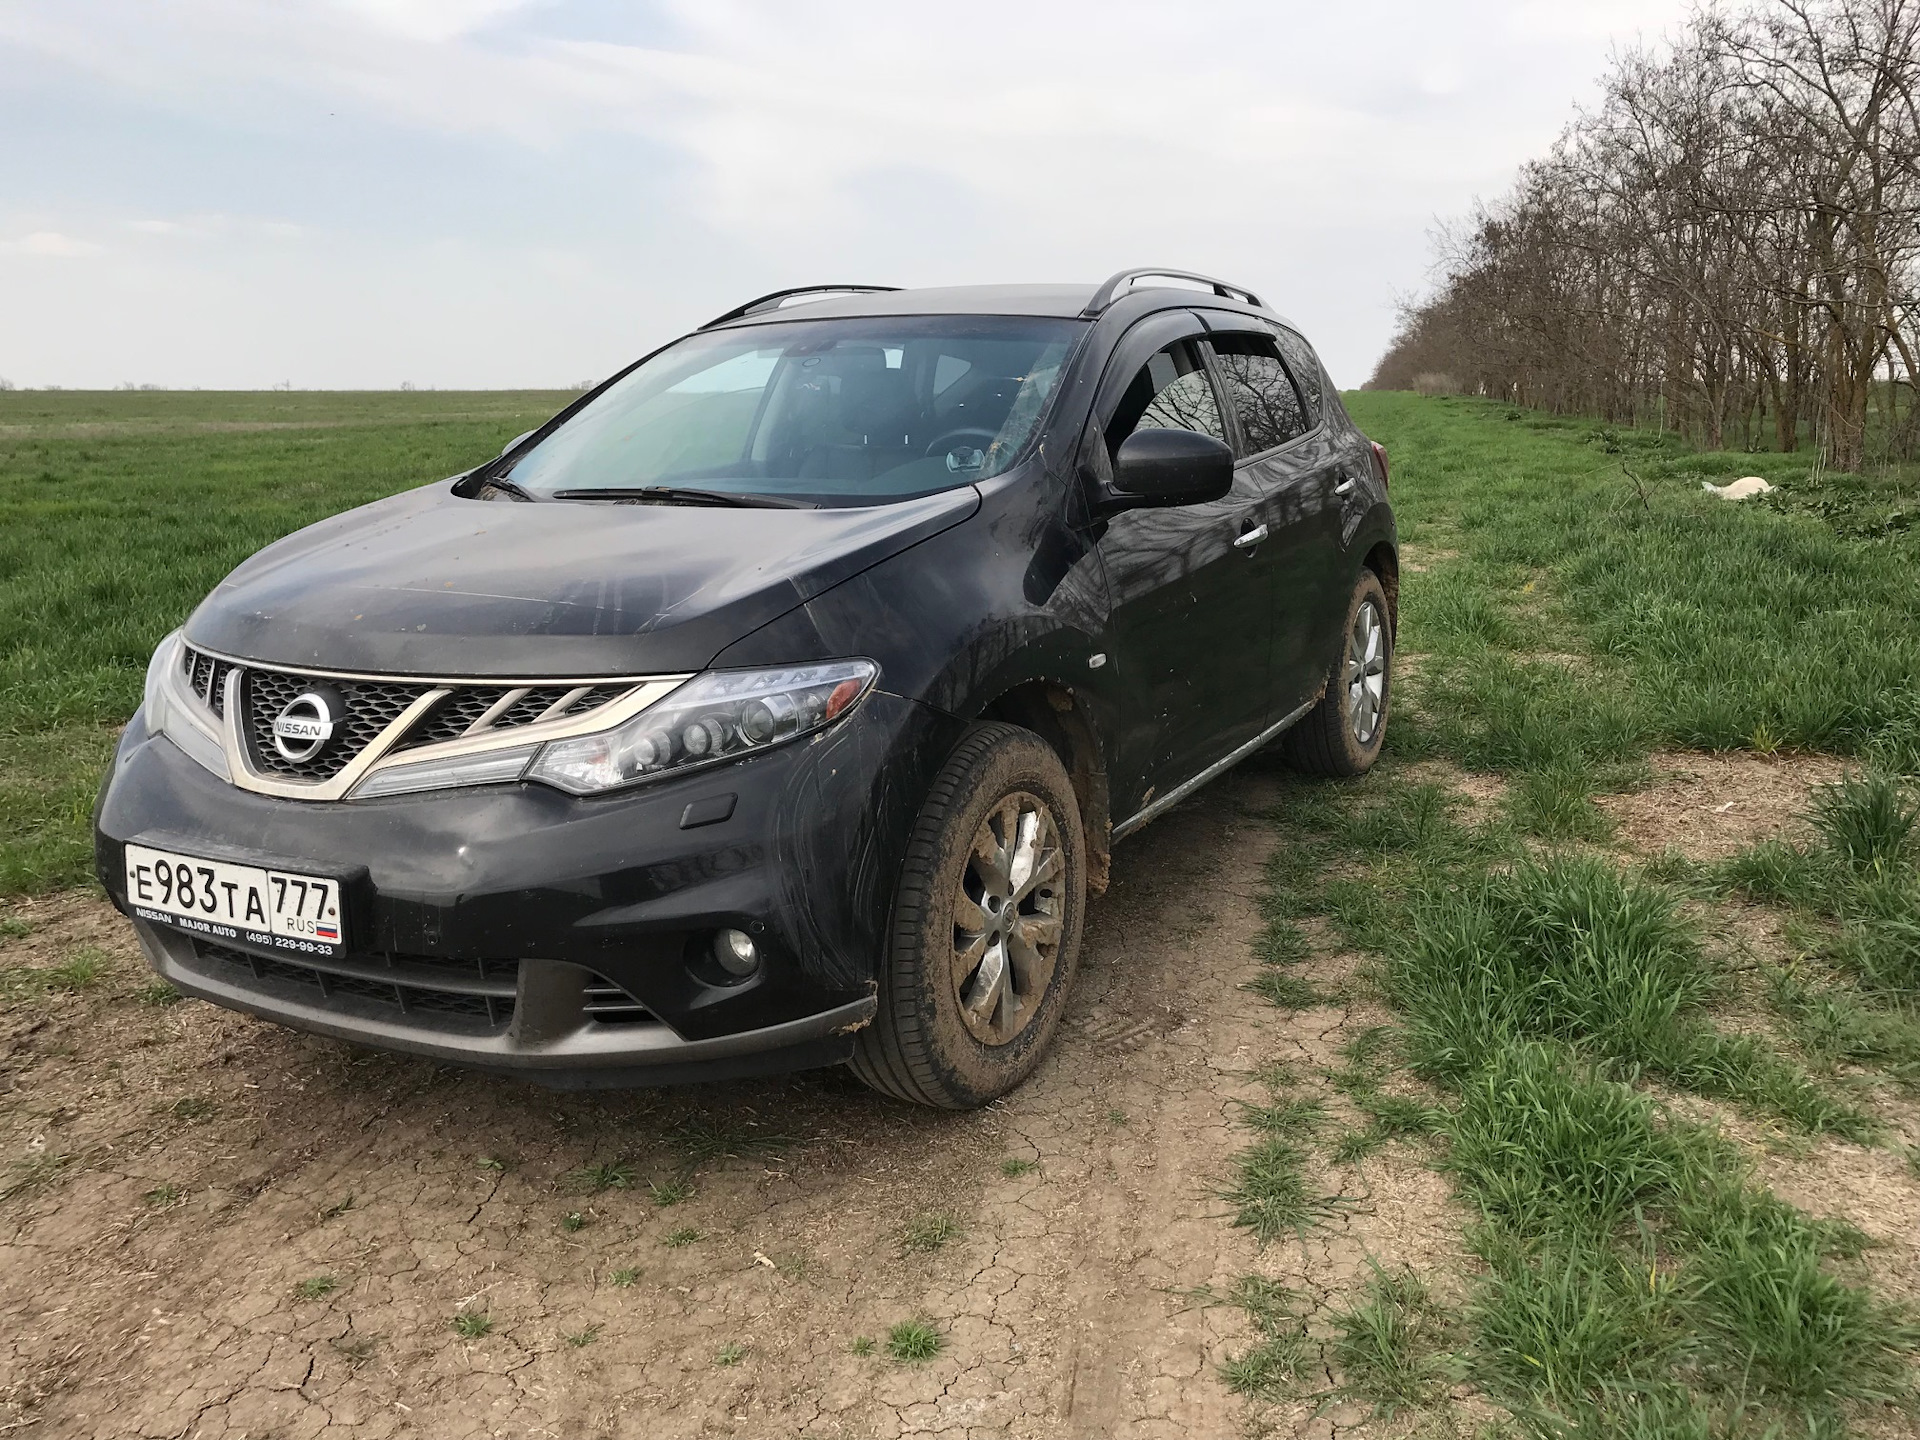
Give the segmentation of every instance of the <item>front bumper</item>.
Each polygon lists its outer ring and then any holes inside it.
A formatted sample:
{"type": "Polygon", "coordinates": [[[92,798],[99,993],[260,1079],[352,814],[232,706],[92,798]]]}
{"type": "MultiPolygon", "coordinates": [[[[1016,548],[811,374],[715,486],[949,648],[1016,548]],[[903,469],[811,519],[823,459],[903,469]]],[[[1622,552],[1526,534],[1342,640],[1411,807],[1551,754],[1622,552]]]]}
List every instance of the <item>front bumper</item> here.
{"type": "Polygon", "coordinates": [[[330,804],[249,794],[212,776],[135,718],[124,737],[96,809],[96,870],[110,897],[132,920],[154,968],[185,992],[307,1031],[567,1086],[661,1083],[838,1062],[875,1009],[873,982],[905,835],[961,724],[936,710],[878,691],[843,721],[820,735],[718,769],[584,800],[529,783],[330,804]],[[343,955],[324,958],[256,948],[236,934],[192,933],[128,903],[122,852],[129,842],[213,859],[333,876],[341,882],[346,924],[343,955]],[[753,978],[729,984],[701,959],[709,936],[721,926],[748,930],[765,958],[753,978]],[[685,820],[730,809],[725,819],[683,828],[685,820]]]}

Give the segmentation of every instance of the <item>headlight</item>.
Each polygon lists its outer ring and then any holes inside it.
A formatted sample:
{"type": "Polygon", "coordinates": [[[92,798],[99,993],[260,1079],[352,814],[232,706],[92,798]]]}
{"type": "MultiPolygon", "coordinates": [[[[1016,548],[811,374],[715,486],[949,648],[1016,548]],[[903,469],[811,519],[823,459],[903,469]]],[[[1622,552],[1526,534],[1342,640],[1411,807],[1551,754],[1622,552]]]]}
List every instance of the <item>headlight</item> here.
{"type": "Polygon", "coordinates": [[[197,704],[182,697],[182,635],[178,629],[162,639],[150,661],[146,675],[142,709],[148,731],[163,734],[193,760],[223,779],[231,779],[223,743],[212,727],[211,717],[201,722],[190,707],[197,704]]]}
{"type": "Polygon", "coordinates": [[[711,672],[696,677],[617,728],[583,737],[547,743],[525,776],[581,796],[739,758],[816,731],[848,712],[863,698],[877,677],[877,666],[862,659],[760,671],[711,672]]]}

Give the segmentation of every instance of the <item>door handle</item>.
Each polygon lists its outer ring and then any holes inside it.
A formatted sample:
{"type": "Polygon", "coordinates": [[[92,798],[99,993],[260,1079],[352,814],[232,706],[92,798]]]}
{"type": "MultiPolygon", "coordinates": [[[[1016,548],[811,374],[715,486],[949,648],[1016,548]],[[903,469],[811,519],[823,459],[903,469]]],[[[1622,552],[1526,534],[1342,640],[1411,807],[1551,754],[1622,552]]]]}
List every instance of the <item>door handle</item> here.
{"type": "Polygon", "coordinates": [[[1260,543],[1268,537],[1269,527],[1263,523],[1240,535],[1232,542],[1235,548],[1248,549],[1260,543]]]}
{"type": "Polygon", "coordinates": [[[1352,475],[1346,475],[1334,486],[1334,494],[1343,496],[1351,492],[1358,482],[1352,475]]]}

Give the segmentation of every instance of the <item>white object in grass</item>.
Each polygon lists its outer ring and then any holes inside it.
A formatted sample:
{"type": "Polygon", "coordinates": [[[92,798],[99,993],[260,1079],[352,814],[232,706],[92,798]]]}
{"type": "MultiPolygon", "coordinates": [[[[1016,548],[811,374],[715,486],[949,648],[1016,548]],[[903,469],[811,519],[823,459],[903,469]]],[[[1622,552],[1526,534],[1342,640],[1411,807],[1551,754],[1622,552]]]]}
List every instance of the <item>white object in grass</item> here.
{"type": "Polygon", "coordinates": [[[1751,476],[1738,479],[1724,486],[1717,486],[1702,480],[1702,489],[1725,500],[1742,500],[1772,491],[1775,487],[1762,477],[1751,476]]]}

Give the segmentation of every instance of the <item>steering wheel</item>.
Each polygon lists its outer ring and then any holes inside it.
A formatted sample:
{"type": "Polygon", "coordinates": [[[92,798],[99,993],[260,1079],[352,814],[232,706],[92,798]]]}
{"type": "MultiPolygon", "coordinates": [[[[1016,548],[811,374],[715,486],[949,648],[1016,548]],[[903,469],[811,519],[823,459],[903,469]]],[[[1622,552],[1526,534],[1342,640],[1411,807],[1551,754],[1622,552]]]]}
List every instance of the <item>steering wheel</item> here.
{"type": "Polygon", "coordinates": [[[983,452],[992,445],[998,434],[997,430],[980,427],[961,427],[942,434],[927,446],[923,453],[926,458],[948,454],[960,440],[965,439],[979,441],[975,448],[983,452]]]}

